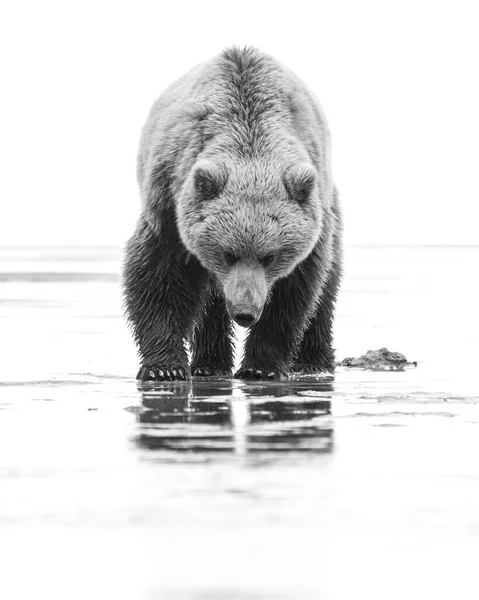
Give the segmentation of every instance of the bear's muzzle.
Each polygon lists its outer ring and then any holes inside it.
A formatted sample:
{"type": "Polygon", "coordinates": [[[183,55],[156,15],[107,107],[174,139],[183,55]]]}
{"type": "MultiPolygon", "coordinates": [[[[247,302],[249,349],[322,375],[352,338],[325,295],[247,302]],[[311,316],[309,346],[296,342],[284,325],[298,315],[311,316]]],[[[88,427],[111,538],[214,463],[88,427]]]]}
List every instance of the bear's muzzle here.
{"type": "Polygon", "coordinates": [[[238,324],[243,327],[250,327],[258,321],[261,315],[266,299],[268,291],[264,269],[253,261],[250,263],[242,261],[232,267],[223,284],[223,289],[227,307],[230,317],[238,324]]]}

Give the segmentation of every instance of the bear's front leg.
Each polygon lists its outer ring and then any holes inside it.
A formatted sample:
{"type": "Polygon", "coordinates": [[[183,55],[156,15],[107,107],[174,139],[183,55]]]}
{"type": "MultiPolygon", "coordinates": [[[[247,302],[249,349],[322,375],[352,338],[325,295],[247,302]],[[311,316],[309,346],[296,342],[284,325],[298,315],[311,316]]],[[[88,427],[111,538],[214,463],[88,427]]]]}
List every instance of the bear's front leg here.
{"type": "Polygon", "coordinates": [[[330,265],[328,275],[322,287],[322,291],[313,316],[304,334],[303,339],[293,362],[292,370],[304,374],[315,374],[327,372],[333,373],[335,369],[334,352],[332,347],[333,335],[333,322],[334,310],[340,284],[342,271],[341,215],[337,206],[338,199],[337,190],[335,190],[335,214],[338,224],[332,238],[333,250],[332,254],[334,258],[330,265]]]}
{"type": "Polygon", "coordinates": [[[269,302],[265,307],[262,315],[258,322],[253,326],[246,342],[244,356],[241,366],[234,377],[244,379],[279,379],[288,374],[293,355],[302,339],[303,333],[308,323],[315,305],[319,287],[320,274],[318,270],[313,257],[303,262],[302,268],[298,268],[289,276],[276,282],[269,302]]]}
{"type": "Polygon", "coordinates": [[[162,239],[148,229],[146,222],[140,221],[137,230],[128,243],[123,275],[126,314],[132,328],[142,362],[137,378],[142,381],[185,380],[189,375],[188,362],[184,342],[191,334],[195,320],[204,300],[206,273],[197,260],[187,254],[182,246],[167,236],[162,239]]]}
{"type": "Polygon", "coordinates": [[[333,267],[325,284],[319,301],[314,314],[305,332],[299,349],[293,361],[292,370],[304,374],[315,374],[327,372],[331,373],[335,371],[334,351],[332,347],[333,334],[332,330],[333,322],[334,308],[340,281],[340,265],[338,264],[333,267]]]}

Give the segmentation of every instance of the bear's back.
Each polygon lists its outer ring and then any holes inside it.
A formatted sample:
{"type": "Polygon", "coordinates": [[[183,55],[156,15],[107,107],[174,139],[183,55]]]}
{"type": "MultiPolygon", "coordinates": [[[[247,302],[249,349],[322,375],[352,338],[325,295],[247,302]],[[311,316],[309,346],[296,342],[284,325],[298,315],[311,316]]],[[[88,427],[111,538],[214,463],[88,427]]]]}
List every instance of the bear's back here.
{"type": "Polygon", "coordinates": [[[273,58],[253,48],[238,49],[234,47],[225,50],[218,56],[195,67],[169,86],[154,103],[142,132],[138,157],[137,170],[138,179],[144,200],[150,186],[151,174],[161,160],[170,161],[178,179],[183,181],[201,153],[207,156],[227,156],[233,160],[246,157],[263,159],[269,155],[290,156],[291,161],[309,160],[319,169],[330,171],[329,130],[320,106],[299,78],[273,58]]]}

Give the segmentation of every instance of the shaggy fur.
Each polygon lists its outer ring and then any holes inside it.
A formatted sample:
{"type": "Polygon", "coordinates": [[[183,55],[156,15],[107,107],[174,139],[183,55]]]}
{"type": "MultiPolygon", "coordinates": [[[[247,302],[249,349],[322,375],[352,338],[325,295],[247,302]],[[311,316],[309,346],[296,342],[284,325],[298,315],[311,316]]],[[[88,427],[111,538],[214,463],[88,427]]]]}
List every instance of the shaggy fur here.
{"type": "Polygon", "coordinates": [[[241,324],[251,325],[240,370],[235,376],[245,378],[277,378],[293,370],[312,372],[334,370],[331,329],[335,302],[341,274],[341,217],[338,197],[331,177],[329,129],[320,107],[301,81],[272,58],[250,48],[231,48],[209,62],[201,64],[170,86],[154,104],[142,133],[137,170],[143,208],[137,227],[127,246],[123,278],[126,313],[142,358],[139,380],[184,379],[192,375],[230,375],[233,363],[231,316],[241,324]],[[191,343],[192,365],[188,366],[185,342],[191,343]]]}

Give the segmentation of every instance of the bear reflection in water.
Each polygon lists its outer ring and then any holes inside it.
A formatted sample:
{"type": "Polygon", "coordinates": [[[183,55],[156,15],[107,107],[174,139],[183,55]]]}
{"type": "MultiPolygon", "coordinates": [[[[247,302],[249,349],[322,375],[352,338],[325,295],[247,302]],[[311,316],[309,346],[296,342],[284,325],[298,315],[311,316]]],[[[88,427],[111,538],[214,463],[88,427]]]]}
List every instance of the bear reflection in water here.
{"type": "Polygon", "coordinates": [[[136,440],[140,448],[183,452],[210,452],[244,454],[252,452],[331,452],[333,447],[333,435],[331,411],[332,382],[328,380],[242,383],[222,378],[194,378],[189,382],[165,382],[141,386],[142,406],[138,416],[140,430],[136,440]]]}

